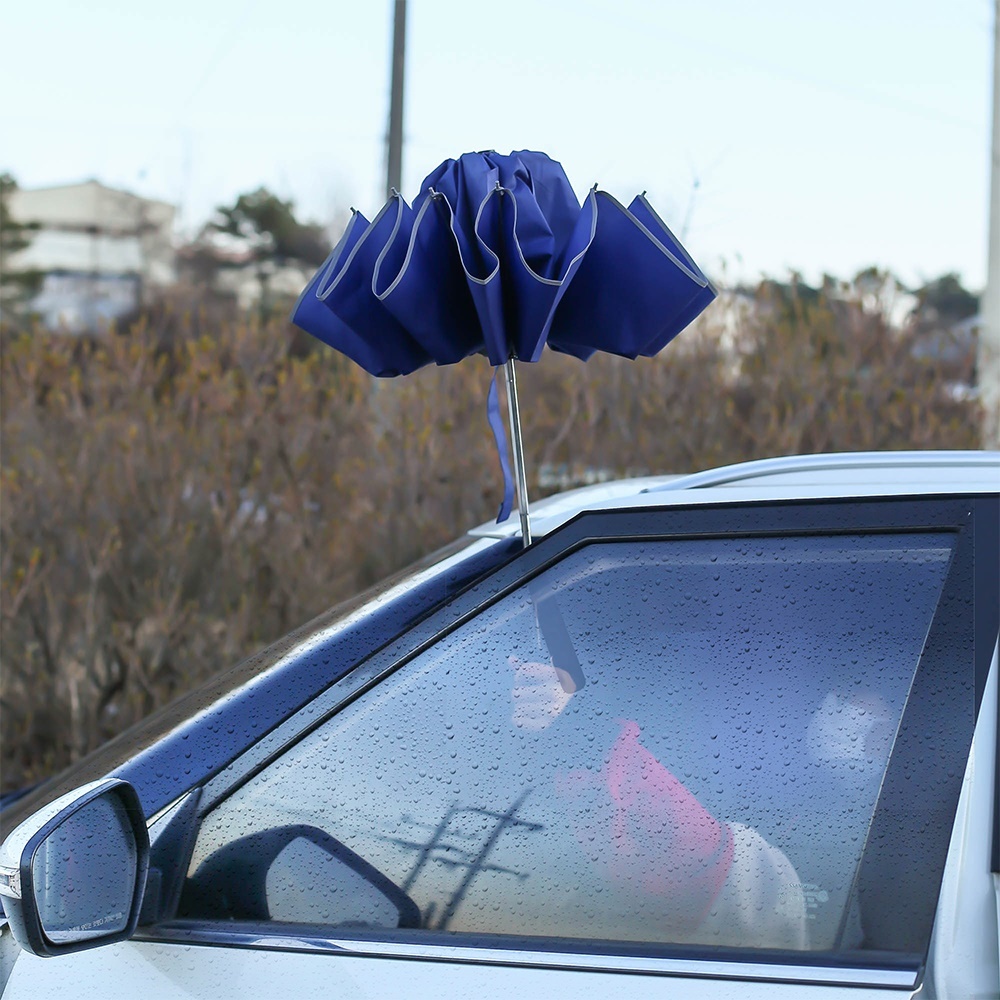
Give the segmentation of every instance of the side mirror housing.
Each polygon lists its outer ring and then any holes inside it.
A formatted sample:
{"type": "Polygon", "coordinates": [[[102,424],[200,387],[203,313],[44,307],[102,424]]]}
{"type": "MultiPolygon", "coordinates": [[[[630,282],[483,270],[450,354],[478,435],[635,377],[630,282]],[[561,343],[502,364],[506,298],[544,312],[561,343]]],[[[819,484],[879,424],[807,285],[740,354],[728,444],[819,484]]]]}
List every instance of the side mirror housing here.
{"type": "Polygon", "coordinates": [[[43,958],[100,946],[131,937],[138,921],[149,864],[149,842],[145,819],[137,793],[129,783],[116,779],[101,779],[57,799],[15,827],[0,847],[0,891],[13,935],[23,949],[43,958]]]}

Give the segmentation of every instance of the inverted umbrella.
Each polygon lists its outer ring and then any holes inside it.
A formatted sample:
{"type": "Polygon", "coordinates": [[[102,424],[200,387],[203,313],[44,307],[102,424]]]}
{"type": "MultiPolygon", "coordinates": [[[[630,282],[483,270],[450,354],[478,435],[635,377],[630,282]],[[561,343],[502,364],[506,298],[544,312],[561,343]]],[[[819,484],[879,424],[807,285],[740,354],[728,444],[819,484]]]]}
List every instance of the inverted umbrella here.
{"type": "MultiPolygon", "coordinates": [[[[485,354],[494,367],[505,366],[524,543],[530,541],[513,361],[537,362],[545,346],[585,360],[598,350],[630,358],[655,355],[714,299],[716,290],[646,200],[638,195],[627,208],[595,186],[580,205],[560,164],[541,152],[521,151],[502,156],[492,151],[447,160],[426,177],[411,207],[395,192],[371,223],[356,211],[342,238],[300,296],[291,320],[299,327],[353,359],[373,376],[390,377],[407,374],[429,363],[452,364],[474,353],[485,354]]],[[[490,396],[491,422],[501,444],[494,382],[490,396]]],[[[500,519],[509,513],[512,489],[505,464],[505,500],[500,519]]]]}

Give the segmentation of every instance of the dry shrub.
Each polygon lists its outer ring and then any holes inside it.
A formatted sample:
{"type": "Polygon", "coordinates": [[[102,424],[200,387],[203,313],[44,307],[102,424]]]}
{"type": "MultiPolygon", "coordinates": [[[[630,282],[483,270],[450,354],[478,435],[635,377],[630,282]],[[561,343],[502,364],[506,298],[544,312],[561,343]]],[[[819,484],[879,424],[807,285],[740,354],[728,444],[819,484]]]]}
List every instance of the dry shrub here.
{"type": "Polygon", "coordinates": [[[866,450],[979,448],[978,409],[967,390],[973,378],[974,354],[939,361],[923,349],[929,339],[915,322],[901,330],[890,328],[881,310],[824,298],[811,305],[763,287],[753,308],[731,320],[711,310],[656,358],[633,361],[598,354],[585,364],[554,354],[524,374],[526,439],[534,469],[551,462],[568,466],[577,479],[596,469],[622,474],[691,472],[723,464],[779,455],[866,450]]]}
{"type": "MultiPolygon", "coordinates": [[[[484,409],[490,371],[483,358],[378,385],[331,350],[306,348],[282,323],[208,322],[193,314],[166,315],[93,343],[35,332],[6,340],[2,357],[2,508],[0,512],[3,686],[2,778],[5,789],[36,780],[66,765],[175,695],[494,513],[502,490],[484,409]]],[[[887,448],[977,447],[977,412],[948,386],[971,376],[919,357],[912,332],[889,330],[880,315],[840,303],[767,300],[723,337],[708,319],[656,359],[631,362],[600,355],[586,365],[555,354],[521,370],[527,459],[531,470],[560,465],[574,476],[690,471],[732,461],[795,452],[887,448]]]]}

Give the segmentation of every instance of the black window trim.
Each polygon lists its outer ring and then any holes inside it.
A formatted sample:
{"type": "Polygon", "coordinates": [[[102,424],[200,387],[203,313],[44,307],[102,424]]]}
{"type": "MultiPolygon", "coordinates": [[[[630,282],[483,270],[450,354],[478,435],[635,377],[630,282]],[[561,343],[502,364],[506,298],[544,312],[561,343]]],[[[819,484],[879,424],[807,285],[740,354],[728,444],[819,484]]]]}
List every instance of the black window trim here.
{"type": "MultiPolygon", "coordinates": [[[[399,638],[373,653],[323,694],[324,705],[310,704],[205,784],[197,813],[200,818],[321,724],[431,646],[574,551],[593,543],[825,535],[846,535],[953,531],[957,536],[956,545],[913,684],[930,683],[926,655],[948,658],[948,633],[962,614],[949,615],[949,608],[962,603],[961,590],[975,586],[975,607],[966,628],[970,645],[974,643],[973,677],[974,707],[967,725],[966,756],[982,698],[1000,616],[1000,594],[996,574],[983,573],[982,560],[975,560],[977,527],[999,520],[1000,500],[996,495],[975,495],[772,501],[655,507],[582,513],[514,557],[489,576],[470,585],[399,638]],[[994,637],[988,652],[983,649],[990,634],[994,637]]],[[[196,930],[185,920],[185,931],[168,923],[144,930],[142,935],[161,940],[189,939],[196,930]]],[[[788,952],[780,964],[820,969],[829,967],[829,955],[788,952]]],[[[660,957],[674,961],[695,961],[688,946],[659,946],[660,957]]],[[[964,772],[964,760],[947,805],[953,817],[964,772]]],[[[951,830],[945,831],[936,885],[941,883],[951,830]]],[[[530,952],[547,953],[544,939],[531,939],[530,952]]],[[[206,925],[202,928],[208,942],[224,931],[206,925]]],[[[919,975],[927,955],[914,957],[913,972],[919,975]]],[[[903,718],[904,725],[912,707],[912,691],[903,718]]],[[[354,941],[356,936],[337,933],[331,937],[354,941]]],[[[744,952],[741,958],[718,960],[747,964],[744,952]]],[[[895,749],[889,767],[891,772],[897,757],[895,749]]],[[[993,541],[988,529],[982,542],[993,541]]],[[[287,929],[277,933],[286,941],[287,929]]]]}

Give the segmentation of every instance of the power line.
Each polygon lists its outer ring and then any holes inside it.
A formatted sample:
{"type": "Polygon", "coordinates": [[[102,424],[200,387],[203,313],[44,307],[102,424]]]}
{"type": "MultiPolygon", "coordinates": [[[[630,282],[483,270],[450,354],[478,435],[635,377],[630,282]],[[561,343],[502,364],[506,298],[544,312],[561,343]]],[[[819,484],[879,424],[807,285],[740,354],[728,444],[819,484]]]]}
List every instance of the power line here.
{"type": "MultiPolygon", "coordinates": [[[[983,132],[980,124],[942,110],[868,87],[846,84],[799,72],[788,67],[749,55],[744,51],[700,36],[678,31],[671,26],[670,37],[725,56],[727,60],[740,63],[765,75],[804,85],[842,97],[880,106],[923,119],[978,133],[983,132]]],[[[633,17],[629,19],[639,31],[649,32],[657,27],[653,22],[633,17]]],[[[603,20],[610,21],[606,6],[596,6],[583,0],[582,5],[601,15],[603,20]]],[[[620,24],[624,19],[616,13],[614,20],[620,24]]]]}
{"type": "Polygon", "coordinates": [[[214,74],[217,68],[228,55],[238,40],[250,17],[259,4],[260,0],[247,0],[240,14],[226,25],[225,32],[206,62],[204,71],[193,89],[180,106],[180,113],[187,111],[214,74]]]}

